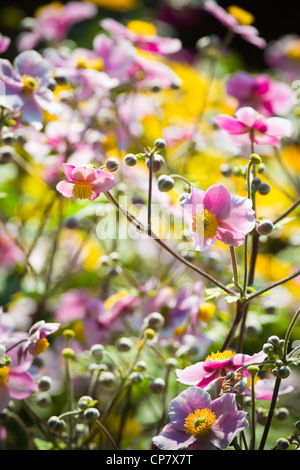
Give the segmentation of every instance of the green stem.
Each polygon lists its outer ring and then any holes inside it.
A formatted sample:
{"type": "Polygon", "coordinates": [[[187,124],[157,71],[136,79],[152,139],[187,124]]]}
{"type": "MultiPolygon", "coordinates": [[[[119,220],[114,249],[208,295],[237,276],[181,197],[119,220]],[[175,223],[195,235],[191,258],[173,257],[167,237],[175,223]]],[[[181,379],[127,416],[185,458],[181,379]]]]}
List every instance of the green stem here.
{"type": "Polygon", "coordinates": [[[259,448],[259,450],[264,450],[264,448],[267,438],[271,424],[276,404],[279,391],[279,389],[281,382],[281,380],[278,376],[276,379],[271,402],[268,415],[263,434],[259,448]]]}
{"type": "Polygon", "coordinates": [[[112,446],[115,450],[119,450],[117,445],[109,432],[103,424],[98,420],[96,420],[95,423],[98,427],[101,431],[102,430],[108,439],[112,446]]]}
{"type": "Polygon", "coordinates": [[[285,336],[283,352],[283,362],[285,362],[287,358],[287,349],[290,336],[293,328],[300,314],[300,307],[296,312],[289,326],[285,336]]]}

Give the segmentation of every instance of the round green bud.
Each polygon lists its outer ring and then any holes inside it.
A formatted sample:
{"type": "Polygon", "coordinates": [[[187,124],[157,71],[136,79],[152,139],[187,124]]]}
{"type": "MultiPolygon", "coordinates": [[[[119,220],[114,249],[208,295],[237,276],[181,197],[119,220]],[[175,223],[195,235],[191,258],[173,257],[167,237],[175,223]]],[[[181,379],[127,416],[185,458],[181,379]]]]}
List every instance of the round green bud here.
{"type": "Polygon", "coordinates": [[[156,378],[152,380],[151,381],[149,384],[149,389],[152,393],[156,394],[160,394],[165,388],[166,384],[164,380],[161,378],[156,378]]]}
{"type": "Polygon", "coordinates": [[[158,139],[154,142],[154,146],[158,149],[160,149],[160,150],[165,148],[166,147],[166,143],[164,139],[160,138],[158,139]]]}
{"type": "Polygon", "coordinates": [[[287,450],[289,448],[290,444],[290,443],[287,439],[283,438],[279,438],[276,443],[277,446],[279,450],[287,450]]]}
{"type": "Polygon", "coordinates": [[[137,155],[135,155],[131,153],[130,153],[126,155],[124,159],[125,160],[125,164],[129,166],[135,166],[137,164],[138,160],[136,156],[137,155]]]}
{"type": "Polygon", "coordinates": [[[260,370],[258,366],[254,365],[249,365],[247,369],[248,373],[250,373],[251,377],[253,375],[256,375],[260,370]]]}
{"type": "Polygon", "coordinates": [[[274,345],[274,346],[278,346],[279,345],[279,341],[280,341],[279,337],[275,335],[271,336],[268,339],[268,343],[270,343],[274,345]]]}
{"type": "MultiPolygon", "coordinates": [[[[164,164],[164,159],[161,155],[157,154],[154,154],[152,158],[152,168],[154,173],[158,173],[160,171],[164,164]]],[[[148,169],[150,169],[150,159],[147,159],[146,162],[148,169]]]]}
{"type": "Polygon", "coordinates": [[[287,408],[281,407],[276,411],[276,415],[275,415],[278,420],[282,421],[288,418],[289,414],[289,412],[287,408]]]}
{"type": "Polygon", "coordinates": [[[44,392],[48,391],[51,387],[52,383],[52,379],[51,378],[47,376],[44,376],[40,378],[38,382],[38,387],[39,391],[43,391],[44,392]]]}
{"type": "Polygon", "coordinates": [[[88,396],[81,396],[78,401],[78,407],[82,410],[83,410],[87,409],[90,405],[90,404],[94,402],[94,399],[92,397],[88,396]]]}
{"type": "Polygon", "coordinates": [[[65,421],[61,419],[56,416],[52,416],[48,419],[47,423],[48,427],[51,431],[58,432],[60,432],[64,430],[66,425],[65,421]]]}
{"type": "Polygon", "coordinates": [[[84,412],[84,418],[87,422],[91,422],[95,421],[100,417],[100,413],[98,409],[93,407],[89,408],[87,408],[84,412]]]}
{"type": "Polygon", "coordinates": [[[164,317],[158,312],[151,312],[145,319],[145,323],[146,327],[152,329],[156,331],[164,325],[165,321],[164,317]]]}
{"type": "Polygon", "coordinates": [[[283,361],[279,360],[278,359],[275,363],[275,367],[279,368],[279,367],[283,366],[283,361]]]}
{"type": "Polygon", "coordinates": [[[263,346],[263,352],[268,355],[269,355],[273,354],[274,350],[274,345],[270,343],[265,343],[263,346]]]}
{"type": "Polygon", "coordinates": [[[141,383],[144,377],[141,373],[137,372],[132,372],[129,377],[129,378],[131,382],[131,383],[136,384],[137,384],[141,383]]]}
{"type": "Polygon", "coordinates": [[[108,266],[110,262],[110,260],[109,256],[105,255],[103,255],[99,258],[99,262],[100,262],[102,266],[108,266]]]}
{"type": "Polygon", "coordinates": [[[294,425],[297,431],[298,429],[300,432],[300,420],[297,420],[294,425]]]}
{"type": "Polygon", "coordinates": [[[269,220],[264,220],[260,222],[256,230],[261,235],[268,235],[273,231],[274,227],[273,223],[269,220]]]}
{"type": "Polygon", "coordinates": [[[232,169],[230,165],[224,163],[220,166],[220,170],[221,174],[225,177],[230,177],[232,174],[232,169]]]}
{"type": "Polygon", "coordinates": [[[93,358],[98,361],[101,361],[103,358],[105,351],[104,346],[101,344],[94,344],[90,349],[90,353],[93,358]]]}
{"type": "Polygon", "coordinates": [[[144,361],[141,360],[136,363],[135,368],[136,370],[142,372],[146,370],[147,368],[147,363],[144,361]]]}
{"type": "Polygon", "coordinates": [[[157,181],[158,187],[161,192],[167,192],[173,189],[175,183],[172,177],[171,177],[167,175],[160,175],[157,181]]]}
{"type": "Polygon", "coordinates": [[[46,392],[41,392],[40,394],[39,392],[35,398],[35,399],[37,406],[42,407],[40,408],[45,408],[51,405],[52,400],[50,395],[46,392]]]}
{"type": "Polygon", "coordinates": [[[0,148],[0,163],[3,164],[8,163],[13,157],[15,153],[13,147],[7,145],[0,148]]]}
{"type": "Polygon", "coordinates": [[[116,381],[116,377],[115,376],[112,372],[108,371],[103,371],[100,376],[99,378],[99,382],[103,385],[107,387],[111,387],[115,385],[116,381]]]}
{"type": "Polygon", "coordinates": [[[67,329],[62,332],[64,333],[62,333],[65,338],[69,340],[74,338],[76,337],[76,333],[72,330],[71,329],[67,329]]]}
{"type": "Polygon", "coordinates": [[[122,338],[120,338],[117,343],[117,347],[118,351],[123,352],[127,352],[131,350],[133,346],[133,343],[131,339],[124,337],[122,338]]]}
{"type": "Polygon", "coordinates": [[[153,340],[155,338],[156,334],[156,333],[153,329],[149,328],[146,328],[144,331],[144,336],[149,340],[153,340]]]}
{"type": "Polygon", "coordinates": [[[260,163],[257,168],[257,172],[260,174],[264,173],[266,170],[266,165],[262,163],[260,163]]]}
{"type": "Polygon", "coordinates": [[[261,157],[258,154],[254,153],[250,155],[250,163],[253,164],[258,165],[262,163],[261,157]]]}
{"type": "Polygon", "coordinates": [[[271,188],[271,186],[267,183],[261,183],[258,187],[258,192],[262,195],[266,195],[270,192],[271,188]]]}
{"type": "Polygon", "coordinates": [[[74,359],[75,357],[75,353],[73,349],[71,348],[65,348],[62,350],[62,354],[65,359],[74,359]]]}
{"type": "Polygon", "coordinates": [[[278,369],[278,377],[282,379],[283,379],[287,378],[290,374],[291,372],[289,367],[287,366],[283,366],[278,369]]]}
{"type": "Polygon", "coordinates": [[[13,144],[14,140],[14,134],[11,132],[4,132],[2,136],[2,140],[5,145],[9,145],[13,144]]]}
{"type": "Polygon", "coordinates": [[[171,357],[166,359],[165,363],[169,370],[170,369],[174,369],[178,366],[178,362],[176,358],[173,358],[171,357]]]}
{"type": "Polygon", "coordinates": [[[118,169],[119,165],[119,163],[117,159],[113,158],[108,158],[105,163],[105,165],[108,171],[113,172],[114,172],[118,169]]]}

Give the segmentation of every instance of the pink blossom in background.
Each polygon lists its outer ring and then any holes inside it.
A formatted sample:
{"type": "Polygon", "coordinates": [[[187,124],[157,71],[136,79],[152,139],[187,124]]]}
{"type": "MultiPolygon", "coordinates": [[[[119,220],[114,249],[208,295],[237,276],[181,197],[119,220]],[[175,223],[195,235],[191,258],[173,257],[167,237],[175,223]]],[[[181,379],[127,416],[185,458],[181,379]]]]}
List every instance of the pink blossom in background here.
{"type": "Polygon", "coordinates": [[[121,83],[128,80],[128,70],[131,65],[135,55],[135,49],[131,43],[118,37],[112,38],[104,34],[98,34],[93,41],[93,50],[91,58],[100,59],[103,63],[103,70],[111,77],[119,79],[121,83]]]}
{"type": "Polygon", "coordinates": [[[56,187],[57,191],[67,198],[84,199],[88,199],[92,201],[98,197],[101,193],[110,190],[114,185],[114,176],[105,171],[99,170],[84,165],[82,166],[76,166],[68,164],[63,164],[63,169],[65,174],[68,179],[58,183],[56,187]]]}
{"type": "Polygon", "coordinates": [[[25,260],[25,256],[20,248],[12,239],[7,233],[0,229],[0,269],[9,269],[13,267],[18,263],[23,264],[25,260]]]}
{"type": "Polygon", "coordinates": [[[281,37],[277,40],[270,43],[266,49],[265,54],[266,63],[277,72],[282,78],[291,81],[299,79],[300,73],[300,36],[297,34],[288,34],[281,37]]]}
{"type": "Polygon", "coordinates": [[[225,449],[239,432],[247,428],[249,424],[246,418],[247,413],[243,411],[239,411],[236,402],[234,394],[228,393],[213,400],[208,392],[197,387],[192,386],[182,392],[169,403],[169,414],[170,422],[163,429],[161,433],[153,438],[153,444],[161,450],[177,450],[182,448],[192,450],[210,450],[225,449]]]}
{"type": "Polygon", "coordinates": [[[38,52],[33,50],[20,53],[14,60],[14,67],[7,59],[0,59],[0,78],[5,86],[0,88],[0,105],[12,111],[21,111],[22,119],[28,123],[41,125],[43,119],[43,109],[51,114],[55,114],[59,112],[61,108],[57,102],[55,102],[53,94],[48,87],[52,76],[52,69],[48,61],[41,56],[38,52]]]}
{"type": "Polygon", "coordinates": [[[266,356],[262,351],[251,356],[246,354],[236,353],[227,350],[220,353],[215,353],[207,357],[205,360],[189,366],[182,370],[178,369],[176,371],[178,381],[184,384],[191,385],[196,385],[199,387],[205,387],[214,380],[226,374],[231,371],[235,371],[241,367],[246,367],[240,372],[249,377],[249,374],[246,369],[247,365],[263,362],[266,356]]]}
{"type": "Polygon", "coordinates": [[[205,0],[203,7],[205,11],[206,11],[212,15],[216,18],[225,26],[234,33],[240,35],[243,39],[252,44],[260,48],[264,48],[266,45],[266,41],[259,36],[259,31],[255,27],[250,24],[241,24],[234,16],[229,13],[219,5],[213,0],[205,0]]]}
{"type": "Polygon", "coordinates": [[[293,108],[293,90],[287,83],[273,81],[269,76],[262,74],[253,75],[244,71],[238,71],[227,81],[227,93],[235,97],[238,101],[238,107],[243,107],[248,106],[252,107],[265,116],[285,115],[293,108]]]}
{"type": "Polygon", "coordinates": [[[50,322],[46,323],[43,319],[31,326],[28,333],[28,337],[26,341],[22,343],[18,350],[18,357],[20,362],[22,356],[24,359],[29,352],[32,356],[36,356],[44,352],[48,348],[49,344],[47,340],[46,341],[47,336],[57,331],[60,327],[60,323],[50,322]]]}
{"type": "Polygon", "coordinates": [[[193,237],[195,249],[199,251],[203,251],[215,244],[217,239],[223,243],[230,246],[238,246],[243,244],[245,235],[253,230],[255,226],[255,221],[254,212],[252,208],[252,202],[249,198],[231,195],[228,189],[222,184],[214,184],[206,191],[192,187],[191,191],[181,203],[190,226],[193,237]]]}
{"type": "Polygon", "coordinates": [[[132,43],[136,47],[140,49],[163,55],[168,54],[172,54],[177,52],[181,49],[182,45],[180,40],[176,38],[161,37],[155,34],[140,34],[135,32],[130,29],[130,23],[128,28],[122,24],[111,18],[106,18],[99,23],[106,30],[113,35],[117,37],[122,37],[132,43]]]}
{"type": "Polygon", "coordinates": [[[5,52],[8,48],[11,42],[11,39],[8,37],[0,33],[0,53],[1,53],[5,52]]]}
{"type": "Polygon", "coordinates": [[[88,2],[70,1],[64,5],[57,2],[53,2],[38,9],[35,18],[35,25],[31,32],[22,32],[18,39],[18,46],[20,51],[34,48],[40,41],[55,42],[59,42],[65,39],[73,25],[87,19],[93,18],[97,14],[97,10],[96,6],[88,2]]]}
{"type": "Polygon", "coordinates": [[[235,114],[235,117],[223,114],[217,116],[214,121],[219,127],[232,136],[233,140],[241,144],[253,141],[255,143],[259,145],[270,145],[278,147],[282,138],[291,137],[293,130],[292,122],[287,119],[279,117],[271,117],[267,118],[258,113],[254,108],[246,106],[238,109],[235,114]]]}

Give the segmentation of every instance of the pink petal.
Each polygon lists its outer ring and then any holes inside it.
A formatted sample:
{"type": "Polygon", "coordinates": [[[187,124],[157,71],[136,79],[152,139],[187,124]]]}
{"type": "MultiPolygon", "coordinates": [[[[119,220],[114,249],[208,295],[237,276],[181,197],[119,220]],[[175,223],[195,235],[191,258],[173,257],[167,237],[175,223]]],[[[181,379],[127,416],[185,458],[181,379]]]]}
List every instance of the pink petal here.
{"type": "Polygon", "coordinates": [[[64,196],[68,198],[74,198],[73,192],[72,192],[74,184],[73,182],[69,181],[60,181],[56,186],[57,191],[61,193],[64,196]]]}
{"type": "Polygon", "coordinates": [[[212,121],[215,123],[222,129],[229,133],[230,134],[242,134],[246,132],[247,131],[247,127],[243,123],[232,117],[227,115],[219,115],[212,121]]]}
{"type": "Polygon", "coordinates": [[[231,229],[227,229],[219,227],[218,231],[216,236],[218,240],[225,244],[229,246],[239,246],[243,244],[244,242],[244,235],[231,229]]]}
{"type": "Polygon", "coordinates": [[[20,400],[25,399],[34,393],[38,392],[38,388],[36,384],[31,375],[27,372],[20,373],[16,374],[12,371],[11,371],[9,376],[9,380],[7,386],[9,390],[10,396],[13,399],[18,399],[20,400]]]}
{"type": "Polygon", "coordinates": [[[67,178],[71,181],[76,182],[76,178],[75,180],[72,175],[72,171],[73,171],[75,167],[74,165],[66,164],[62,164],[63,170],[67,178]]]}
{"type": "Polygon", "coordinates": [[[99,193],[107,191],[111,189],[114,185],[115,184],[113,175],[110,174],[104,171],[98,170],[97,175],[95,179],[92,183],[93,187],[93,190],[99,194],[99,193]]]}
{"type": "Polygon", "coordinates": [[[218,220],[221,227],[230,230],[236,231],[241,233],[246,234],[250,232],[254,229],[255,223],[255,217],[254,212],[252,208],[252,201],[248,198],[237,196],[231,196],[231,204],[229,213],[224,213],[220,214],[218,220]]]}
{"type": "Polygon", "coordinates": [[[201,362],[197,362],[199,363],[194,364],[183,369],[178,369],[176,370],[177,380],[182,383],[184,384],[191,385],[198,385],[200,381],[206,374],[206,373],[203,368],[203,363],[201,362]]]}
{"type": "Polygon", "coordinates": [[[76,166],[72,172],[73,179],[74,177],[76,181],[85,181],[91,183],[96,179],[97,175],[96,171],[94,168],[85,166],[76,166]]]}
{"type": "Polygon", "coordinates": [[[293,131],[293,127],[292,123],[288,120],[284,118],[276,117],[272,117],[268,119],[267,120],[267,134],[279,138],[286,137],[290,137],[293,131]]]}
{"type": "Polygon", "coordinates": [[[220,217],[224,218],[228,215],[230,211],[231,201],[231,195],[227,188],[222,184],[215,184],[208,188],[205,195],[204,202],[205,209],[206,209],[214,213],[217,218],[220,217]]]}

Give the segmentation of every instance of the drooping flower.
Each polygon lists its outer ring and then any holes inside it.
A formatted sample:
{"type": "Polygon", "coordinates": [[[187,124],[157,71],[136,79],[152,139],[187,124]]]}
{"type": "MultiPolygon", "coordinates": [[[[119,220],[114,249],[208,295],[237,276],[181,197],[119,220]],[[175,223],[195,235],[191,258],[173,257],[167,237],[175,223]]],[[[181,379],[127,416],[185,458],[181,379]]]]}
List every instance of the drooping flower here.
{"type": "Polygon", "coordinates": [[[60,324],[52,322],[47,324],[43,319],[33,325],[30,329],[28,333],[28,337],[26,341],[22,343],[18,350],[18,355],[19,361],[29,353],[33,356],[37,356],[43,352],[48,348],[49,344],[47,336],[55,332],[60,328],[60,324]]]}
{"type": "Polygon", "coordinates": [[[286,83],[273,81],[267,74],[260,74],[254,75],[244,71],[237,71],[229,80],[227,84],[227,93],[235,97],[238,101],[238,107],[250,106],[266,116],[285,115],[290,111],[293,106],[293,92],[290,86],[286,83]]]}
{"type": "Polygon", "coordinates": [[[60,182],[56,185],[56,189],[64,196],[68,198],[83,199],[88,199],[92,201],[98,197],[101,192],[105,192],[111,189],[114,185],[114,176],[105,171],[97,170],[88,166],[76,166],[67,164],[63,164],[63,169],[65,174],[68,179],[60,182]]]}
{"type": "Polygon", "coordinates": [[[176,371],[178,381],[184,384],[191,385],[196,385],[199,387],[204,387],[219,377],[224,376],[229,372],[234,371],[242,367],[246,367],[242,371],[243,375],[250,376],[246,369],[247,365],[262,362],[266,357],[265,353],[261,352],[252,355],[252,356],[240,353],[236,353],[230,350],[226,350],[222,352],[213,353],[207,356],[205,360],[189,366],[182,370],[178,369],[176,371]]]}
{"type": "Polygon", "coordinates": [[[163,55],[166,54],[172,54],[179,51],[181,48],[181,41],[177,38],[162,37],[158,36],[154,25],[145,21],[135,20],[130,21],[126,27],[122,24],[111,18],[106,18],[100,23],[103,28],[116,37],[122,37],[132,43],[136,47],[140,49],[163,55]]]}
{"type": "Polygon", "coordinates": [[[253,142],[259,145],[270,145],[278,147],[282,138],[289,137],[293,134],[293,126],[290,120],[280,117],[267,117],[260,115],[254,108],[247,106],[238,109],[235,114],[235,117],[223,114],[217,116],[214,121],[218,126],[232,136],[235,141],[240,144],[253,142]]]}
{"type": "Polygon", "coordinates": [[[5,86],[0,87],[0,105],[12,111],[20,111],[24,121],[31,124],[36,123],[40,125],[43,119],[43,109],[52,114],[57,114],[60,108],[59,105],[54,99],[52,91],[48,88],[52,75],[52,69],[49,63],[37,52],[33,50],[20,53],[14,60],[14,67],[7,59],[0,59],[0,78],[5,86]]]}
{"type": "Polygon", "coordinates": [[[32,31],[22,33],[18,39],[18,46],[21,51],[32,49],[41,41],[53,42],[59,42],[65,39],[71,28],[76,23],[94,17],[97,13],[97,8],[89,2],[70,1],[64,5],[59,2],[51,2],[50,4],[40,7],[36,12],[34,25],[31,30],[32,31]]]}
{"type": "Polygon", "coordinates": [[[226,449],[237,434],[248,427],[248,422],[246,418],[247,413],[243,411],[239,411],[236,403],[234,394],[228,393],[214,399],[211,398],[210,394],[206,391],[197,387],[192,386],[181,393],[169,403],[169,413],[170,423],[167,424],[159,435],[153,438],[153,444],[163,450],[175,450],[183,448],[187,448],[190,450],[209,450],[226,449]]]}
{"type": "MultiPolygon", "coordinates": [[[[7,353],[11,361],[10,364],[0,367],[0,411],[7,407],[10,400],[23,400],[27,398],[38,391],[38,388],[36,383],[29,371],[32,361],[30,360],[22,360],[19,362],[17,358],[17,349],[15,348],[7,353]]],[[[11,337],[6,343],[7,352],[16,341],[17,337],[11,337]]]]}
{"type": "Polygon", "coordinates": [[[247,198],[238,196],[233,196],[223,184],[216,184],[204,191],[193,187],[191,191],[181,203],[187,215],[194,242],[195,249],[199,251],[203,251],[215,244],[217,239],[229,246],[238,246],[243,244],[245,235],[253,230],[255,225],[254,213],[251,200],[247,198]]]}
{"type": "Polygon", "coordinates": [[[252,44],[260,48],[264,48],[266,45],[266,41],[259,36],[259,31],[252,24],[255,20],[254,16],[250,13],[237,6],[233,5],[229,7],[227,11],[217,4],[215,0],[205,0],[203,7],[205,11],[206,11],[212,15],[216,18],[225,26],[234,33],[240,35],[243,39],[252,44]]]}

